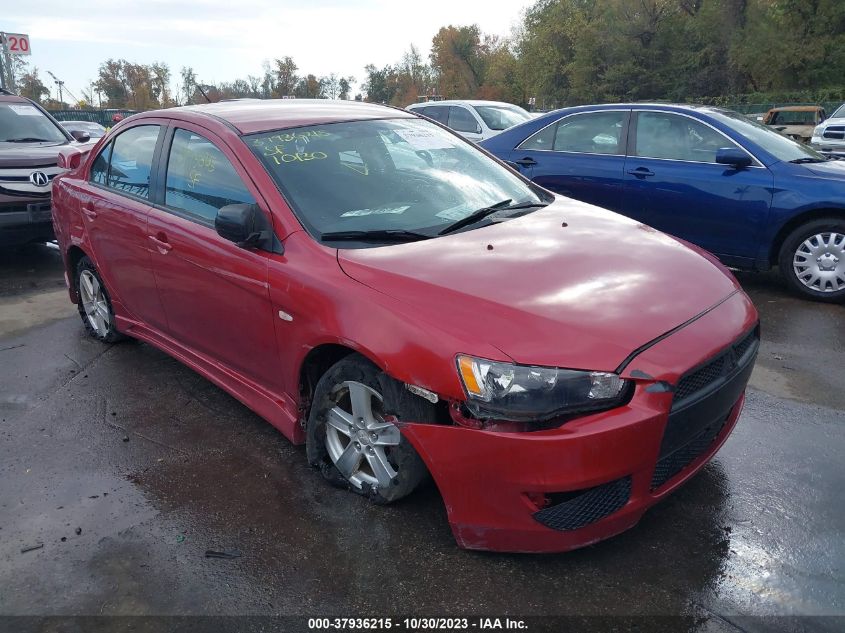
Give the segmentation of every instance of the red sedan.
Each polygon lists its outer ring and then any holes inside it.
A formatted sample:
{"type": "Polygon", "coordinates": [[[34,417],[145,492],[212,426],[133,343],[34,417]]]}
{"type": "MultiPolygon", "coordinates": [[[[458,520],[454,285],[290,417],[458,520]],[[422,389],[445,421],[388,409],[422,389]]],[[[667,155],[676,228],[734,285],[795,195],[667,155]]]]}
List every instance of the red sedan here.
{"type": "Polygon", "coordinates": [[[381,504],[401,499],[432,476],[444,500],[454,537],[465,548],[529,552],[567,551],[608,537],[633,526],[647,509],[694,474],[713,456],[735,426],[758,348],[758,314],[731,274],[710,256],[616,213],[550,194],[448,130],[408,112],[369,104],[322,101],[244,101],[149,112],[124,119],[89,153],[64,156],[70,171],[54,182],[54,225],[66,266],[70,294],[90,335],[109,344],[129,335],[168,352],[240,400],[296,443],[305,443],[307,459],[327,480],[381,504]]]}

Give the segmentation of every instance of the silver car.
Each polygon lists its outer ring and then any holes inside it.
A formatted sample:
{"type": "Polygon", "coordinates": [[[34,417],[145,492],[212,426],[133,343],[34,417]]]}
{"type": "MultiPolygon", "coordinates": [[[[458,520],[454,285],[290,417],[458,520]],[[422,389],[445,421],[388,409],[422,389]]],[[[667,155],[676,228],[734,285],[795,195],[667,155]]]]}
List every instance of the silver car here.
{"type": "Polygon", "coordinates": [[[477,142],[491,138],[506,129],[532,119],[531,114],[519,106],[502,102],[475,100],[442,100],[411,104],[406,109],[433,119],[450,128],[469,140],[477,142]]]}

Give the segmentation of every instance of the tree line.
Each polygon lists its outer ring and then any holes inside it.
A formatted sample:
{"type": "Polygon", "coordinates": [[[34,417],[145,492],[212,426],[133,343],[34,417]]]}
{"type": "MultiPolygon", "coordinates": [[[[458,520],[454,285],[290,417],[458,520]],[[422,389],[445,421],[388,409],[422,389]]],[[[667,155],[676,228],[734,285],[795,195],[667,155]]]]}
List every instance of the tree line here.
{"type": "Polygon", "coordinates": [[[483,33],[475,26],[445,26],[434,37],[427,62],[413,47],[395,64],[382,67],[369,66],[363,87],[369,99],[401,106],[417,100],[417,96],[437,94],[447,98],[480,98],[506,101],[526,105],[533,96],[538,107],[547,108],[587,103],[647,100],[694,101],[733,103],[751,100],[836,100],[845,98],[845,1],[841,0],[539,0],[527,10],[518,26],[507,39],[483,33]]]}
{"type": "Polygon", "coordinates": [[[38,68],[30,68],[24,63],[18,63],[16,86],[20,94],[53,108],[82,107],[94,107],[145,110],[216,101],[234,98],[277,98],[282,97],[348,99],[355,79],[332,73],[327,76],[318,77],[313,74],[297,75],[298,67],[290,56],[264,63],[261,75],[252,75],[229,82],[203,82],[192,67],[181,67],[175,89],[171,87],[173,76],[167,63],[137,64],[124,59],[109,59],[99,65],[97,79],[82,90],[80,100],[60,102],[50,96],[51,92],[40,75],[38,68]]]}
{"type": "MultiPolygon", "coordinates": [[[[265,62],[259,74],[220,83],[203,83],[191,67],[182,67],[173,90],[170,68],[165,63],[139,64],[112,58],[100,64],[97,80],[82,94],[82,103],[138,110],[240,97],[354,98],[404,107],[424,96],[492,99],[527,105],[532,98],[540,109],[574,104],[655,99],[677,101],[734,102],[745,100],[833,100],[845,98],[845,0],[539,0],[526,10],[508,38],[483,33],[477,25],[443,26],[433,37],[428,56],[412,45],[395,63],[382,66],[367,65],[360,90],[353,95],[354,76],[301,74],[296,63],[289,55],[265,62]]],[[[19,62],[18,87],[20,93],[42,102],[51,94],[35,69],[19,62]]]]}

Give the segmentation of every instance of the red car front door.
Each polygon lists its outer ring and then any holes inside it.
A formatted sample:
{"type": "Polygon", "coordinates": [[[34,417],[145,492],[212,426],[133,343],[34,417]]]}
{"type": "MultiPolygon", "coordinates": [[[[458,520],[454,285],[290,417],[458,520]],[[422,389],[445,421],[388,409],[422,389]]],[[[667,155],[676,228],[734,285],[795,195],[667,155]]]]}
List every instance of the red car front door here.
{"type": "Polygon", "coordinates": [[[214,219],[218,209],[229,204],[254,203],[261,198],[250,179],[221,139],[206,129],[180,122],[180,127],[171,128],[165,141],[160,170],[161,189],[148,217],[148,236],[157,286],[169,323],[168,333],[181,344],[275,394],[282,389],[275,338],[274,317],[268,290],[268,254],[260,250],[244,249],[218,235],[214,228],[214,219]]]}

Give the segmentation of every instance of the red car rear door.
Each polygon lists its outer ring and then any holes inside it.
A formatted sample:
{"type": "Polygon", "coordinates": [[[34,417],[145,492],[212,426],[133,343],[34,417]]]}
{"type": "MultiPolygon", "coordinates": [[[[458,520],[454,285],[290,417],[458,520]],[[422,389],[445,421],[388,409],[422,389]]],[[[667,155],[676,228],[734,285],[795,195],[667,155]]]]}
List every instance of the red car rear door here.
{"type": "Polygon", "coordinates": [[[281,390],[273,312],[268,289],[268,253],[255,249],[244,249],[218,235],[214,228],[214,219],[219,208],[229,204],[263,202],[256,188],[234,154],[220,138],[205,128],[184,122],[173,123],[165,139],[159,171],[160,187],[149,215],[147,240],[151,246],[153,268],[161,300],[168,318],[169,334],[180,343],[276,394],[281,390]]]}
{"type": "Polygon", "coordinates": [[[164,312],[159,300],[151,265],[147,236],[147,222],[150,188],[155,176],[152,172],[151,166],[163,139],[165,127],[146,120],[144,124],[131,127],[120,133],[99,152],[92,164],[87,182],[80,183],[80,205],[83,224],[93,251],[94,260],[110,294],[118,316],[126,316],[160,329],[166,325],[164,312]]]}

